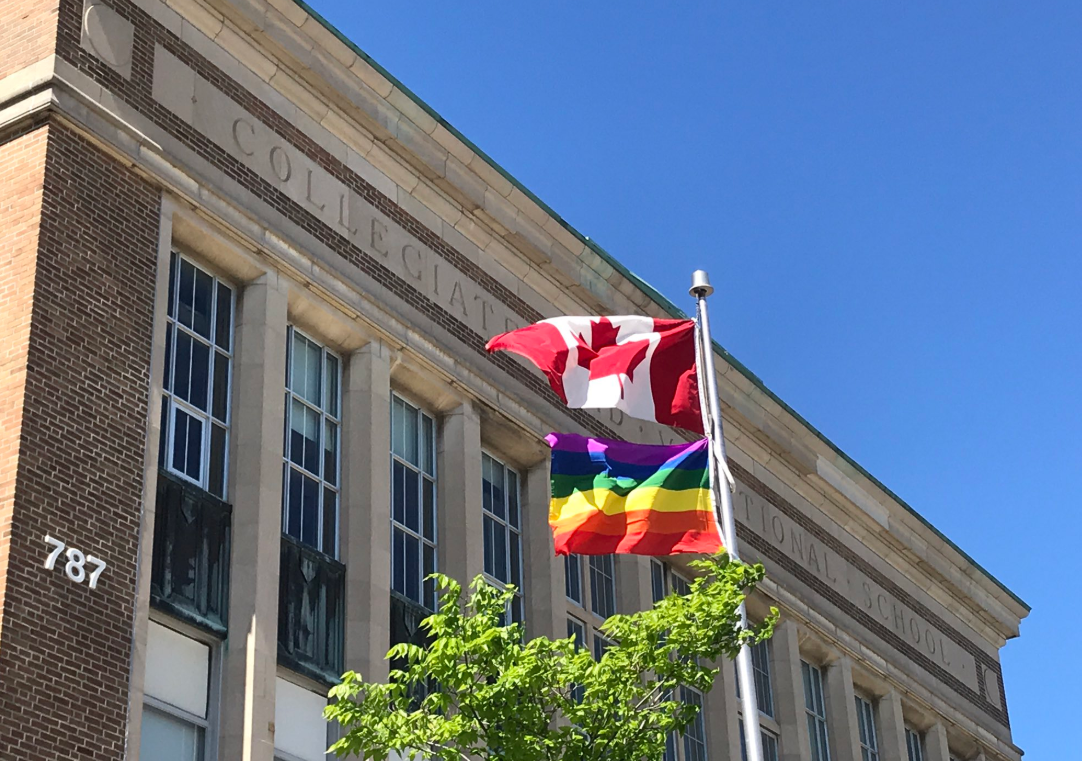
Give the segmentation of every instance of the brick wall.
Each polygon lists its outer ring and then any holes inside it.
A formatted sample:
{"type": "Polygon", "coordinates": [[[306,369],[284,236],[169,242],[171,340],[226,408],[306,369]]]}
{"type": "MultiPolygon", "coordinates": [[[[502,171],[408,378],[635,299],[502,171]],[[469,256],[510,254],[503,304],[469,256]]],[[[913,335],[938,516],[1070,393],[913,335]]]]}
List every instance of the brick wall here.
{"type": "MultiPolygon", "coordinates": [[[[20,274],[4,272],[0,293],[12,292],[14,309],[0,320],[2,328],[23,336],[24,358],[7,357],[9,367],[25,367],[17,454],[0,438],[0,455],[15,463],[14,498],[8,500],[3,549],[7,567],[0,634],[0,757],[23,759],[122,759],[124,750],[144,461],[160,192],[69,129],[54,122],[4,146],[0,184],[5,202],[0,208],[0,243],[15,241],[20,274]],[[46,533],[110,563],[95,590],[69,580],[61,569],[44,570],[46,533]],[[38,203],[41,210],[35,257],[33,214],[38,203]],[[7,216],[22,227],[8,231],[7,216]],[[28,281],[33,278],[32,302],[28,281]]],[[[7,381],[3,415],[16,418],[20,381],[7,381]]]]}
{"type": "Polygon", "coordinates": [[[38,221],[44,172],[47,130],[38,125],[38,129],[11,136],[0,147],[0,638],[2,638],[6,575],[17,467],[22,418],[22,406],[38,237],[38,221]]]}
{"type": "Polygon", "coordinates": [[[0,0],[0,79],[52,54],[55,49],[59,0],[0,0]]]}

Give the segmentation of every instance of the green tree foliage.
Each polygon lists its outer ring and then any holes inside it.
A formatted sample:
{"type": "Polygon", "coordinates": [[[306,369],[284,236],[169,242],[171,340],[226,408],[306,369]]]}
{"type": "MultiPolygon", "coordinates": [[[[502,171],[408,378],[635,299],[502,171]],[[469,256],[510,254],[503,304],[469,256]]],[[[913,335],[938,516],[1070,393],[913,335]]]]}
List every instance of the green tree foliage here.
{"type": "Polygon", "coordinates": [[[336,755],[382,760],[392,753],[452,761],[487,759],[503,761],[639,761],[662,758],[666,735],[687,729],[699,709],[678,700],[682,686],[709,693],[723,659],[733,659],[743,643],[753,644],[771,635],[777,611],[759,626],[745,629],[739,623],[738,606],[763,575],[762,565],[748,566],[721,554],[691,564],[700,573],[685,596],[672,594],[647,611],[610,617],[601,629],[614,643],[597,662],[571,639],[551,640],[542,637],[525,642],[521,625],[500,626],[500,619],[512,593],[497,590],[478,576],[464,601],[462,586],[446,576],[436,575],[440,596],[439,611],[425,620],[431,646],[396,645],[387,656],[405,663],[403,669],[391,671],[387,684],[364,683],[356,673],[349,671],[332,691],[326,717],[341,724],[345,735],[331,747],[336,755]],[[426,685],[439,685],[418,701],[426,685]]]}

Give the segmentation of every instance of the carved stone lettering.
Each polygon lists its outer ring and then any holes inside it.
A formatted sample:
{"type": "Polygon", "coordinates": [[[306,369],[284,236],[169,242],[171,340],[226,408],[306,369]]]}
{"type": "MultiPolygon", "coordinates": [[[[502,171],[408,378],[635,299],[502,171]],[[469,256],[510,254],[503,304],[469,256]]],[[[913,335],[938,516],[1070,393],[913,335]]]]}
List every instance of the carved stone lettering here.
{"type": "MultiPolygon", "coordinates": [[[[976,691],[977,681],[975,659],[944,631],[923,617],[862,569],[852,563],[747,486],[739,482],[735,503],[737,520],[790,559],[800,568],[826,584],[858,609],[864,611],[880,624],[976,691]]],[[[771,559],[763,558],[769,572],[771,559]]]]}

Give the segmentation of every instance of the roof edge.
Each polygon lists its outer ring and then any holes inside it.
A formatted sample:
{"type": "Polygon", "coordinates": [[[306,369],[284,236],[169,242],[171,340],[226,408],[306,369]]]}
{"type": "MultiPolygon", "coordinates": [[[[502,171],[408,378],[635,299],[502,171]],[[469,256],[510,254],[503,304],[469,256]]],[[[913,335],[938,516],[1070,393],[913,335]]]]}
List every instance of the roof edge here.
{"type": "MultiPolygon", "coordinates": [[[[357,45],[304,0],[292,0],[296,4],[379,73],[454,136],[591,250],[651,298],[673,317],[688,318],[687,314],[646,281],[632,272],[624,264],[589,237],[579,231],[490,156],[463,134],[427,103],[357,45]]],[[[916,510],[846,453],[793,408],[768,388],[760,378],[716,341],[712,341],[715,351],[735,369],[851,466],[917,519],[1029,613],[1031,607],[916,510]]]]}

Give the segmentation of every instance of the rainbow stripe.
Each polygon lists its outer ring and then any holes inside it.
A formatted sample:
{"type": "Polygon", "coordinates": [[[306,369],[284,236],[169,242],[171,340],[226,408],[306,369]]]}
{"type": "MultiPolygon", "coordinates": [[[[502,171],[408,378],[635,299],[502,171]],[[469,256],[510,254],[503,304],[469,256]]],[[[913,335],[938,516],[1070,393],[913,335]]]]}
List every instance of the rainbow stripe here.
{"type": "Polygon", "coordinates": [[[708,465],[708,441],[704,439],[691,443],[667,446],[635,444],[576,435],[552,433],[546,439],[552,448],[551,467],[551,497],[549,523],[553,530],[556,554],[599,554],[622,553],[665,555],[680,553],[713,553],[721,549],[720,532],[710,496],[708,465]]]}

